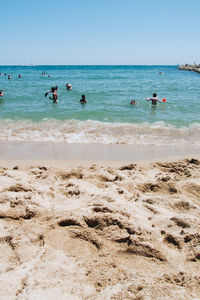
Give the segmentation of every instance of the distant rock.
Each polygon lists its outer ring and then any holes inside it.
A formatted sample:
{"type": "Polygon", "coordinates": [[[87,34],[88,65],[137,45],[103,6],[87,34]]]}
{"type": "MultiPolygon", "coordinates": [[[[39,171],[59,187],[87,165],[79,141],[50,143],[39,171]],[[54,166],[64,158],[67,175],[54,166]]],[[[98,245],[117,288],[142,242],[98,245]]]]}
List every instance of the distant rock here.
{"type": "Polygon", "coordinates": [[[193,71],[194,72],[200,73],[200,63],[199,65],[195,64],[190,65],[188,64],[184,64],[186,65],[181,65],[179,66],[179,70],[193,71]]]}

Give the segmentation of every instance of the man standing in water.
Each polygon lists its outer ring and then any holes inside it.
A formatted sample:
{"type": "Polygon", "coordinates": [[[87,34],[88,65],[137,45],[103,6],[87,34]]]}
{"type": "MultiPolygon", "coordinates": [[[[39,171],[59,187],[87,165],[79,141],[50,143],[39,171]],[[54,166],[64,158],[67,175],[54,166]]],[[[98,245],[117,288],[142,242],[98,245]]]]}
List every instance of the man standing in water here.
{"type": "Polygon", "coordinates": [[[54,103],[58,103],[58,98],[57,94],[58,86],[54,86],[56,87],[52,87],[50,91],[48,91],[45,93],[45,97],[50,93],[52,93],[52,97],[49,97],[49,99],[52,99],[54,103]]]}
{"type": "Polygon", "coordinates": [[[156,105],[158,101],[160,103],[163,101],[161,101],[157,98],[157,94],[155,93],[153,93],[153,97],[149,98],[146,98],[146,101],[152,101],[152,105],[156,105]]]}
{"type": "Polygon", "coordinates": [[[82,104],[87,103],[87,101],[85,95],[82,95],[82,99],[81,97],[80,102],[82,104]]]}

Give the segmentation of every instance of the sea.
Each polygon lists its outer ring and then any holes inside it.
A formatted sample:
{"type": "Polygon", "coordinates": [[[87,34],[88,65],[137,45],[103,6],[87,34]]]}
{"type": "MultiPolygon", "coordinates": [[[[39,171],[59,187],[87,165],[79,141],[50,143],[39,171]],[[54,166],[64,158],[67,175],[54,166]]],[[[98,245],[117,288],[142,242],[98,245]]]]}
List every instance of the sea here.
{"type": "Polygon", "coordinates": [[[0,89],[4,89],[4,96],[0,98],[0,140],[7,141],[45,141],[75,143],[83,143],[153,145],[174,145],[181,144],[200,145],[200,74],[186,71],[180,71],[177,66],[154,66],[100,65],[69,66],[65,65],[59,66],[32,65],[28,66],[0,66],[0,89]],[[58,85],[58,103],[53,103],[49,96],[45,97],[45,92],[58,85]],[[157,93],[159,99],[167,99],[153,107],[150,101],[146,102],[146,97],[151,97],[153,93],[157,93]],[[80,100],[83,93],[86,97],[87,103],[81,105],[80,100]],[[67,91],[65,86],[66,82],[72,84],[72,91],[67,91]],[[134,106],[130,104],[132,98],[137,102],[134,106]],[[7,79],[9,74],[12,79],[7,79]],[[17,78],[20,73],[21,78],[17,78]]]}

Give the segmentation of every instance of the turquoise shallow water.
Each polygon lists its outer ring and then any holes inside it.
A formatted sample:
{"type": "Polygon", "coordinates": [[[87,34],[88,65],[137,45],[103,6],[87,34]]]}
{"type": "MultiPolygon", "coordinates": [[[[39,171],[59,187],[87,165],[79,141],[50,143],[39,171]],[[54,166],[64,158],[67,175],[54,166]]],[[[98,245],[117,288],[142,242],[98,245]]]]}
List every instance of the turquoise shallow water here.
{"type": "Polygon", "coordinates": [[[5,89],[5,95],[0,100],[0,139],[7,140],[17,140],[58,141],[96,143],[164,144],[183,143],[199,144],[200,122],[199,114],[200,110],[200,74],[177,70],[177,66],[0,66],[0,72],[12,75],[10,81],[6,76],[0,75],[0,89],[5,89]],[[59,86],[58,95],[59,104],[56,104],[44,96],[45,92],[55,85],[59,86]],[[146,102],[144,98],[152,96],[153,91],[157,93],[159,98],[166,98],[167,102],[158,104],[156,108],[151,106],[150,102],[146,102]],[[79,102],[82,94],[86,94],[88,104],[82,106],[79,102]],[[73,90],[67,92],[65,86],[67,82],[72,84],[73,90]],[[131,107],[130,102],[133,98],[137,101],[137,105],[131,107]],[[22,74],[22,78],[18,79],[18,74],[22,74]],[[46,76],[41,75],[45,70],[46,76]]]}

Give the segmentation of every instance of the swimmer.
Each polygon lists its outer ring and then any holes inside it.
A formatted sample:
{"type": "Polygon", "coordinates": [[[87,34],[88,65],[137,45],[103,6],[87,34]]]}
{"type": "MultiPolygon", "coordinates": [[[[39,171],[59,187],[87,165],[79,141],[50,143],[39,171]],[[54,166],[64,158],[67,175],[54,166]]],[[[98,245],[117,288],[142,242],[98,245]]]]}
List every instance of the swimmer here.
{"type": "Polygon", "coordinates": [[[87,103],[87,101],[85,95],[82,95],[82,99],[81,97],[80,102],[82,104],[87,103]]]}
{"type": "Polygon", "coordinates": [[[49,93],[52,93],[52,97],[49,97],[49,99],[53,100],[54,103],[58,103],[58,99],[57,92],[58,88],[56,85],[54,88],[53,86],[49,92],[48,90],[45,94],[45,98],[49,93]]]}
{"type": "Polygon", "coordinates": [[[22,77],[20,73],[18,76],[18,78],[21,78],[22,77]]]}
{"type": "Polygon", "coordinates": [[[156,105],[158,101],[160,103],[162,102],[157,98],[157,94],[155,93],[153,93],[153,97],[149,98],[146,98],[146,101],[152,101],[152,105],[156,105]]]}
{"type": "Polygon", "coordinates": [[[67,90],[72,90],[72,85],[67,83],[66,82],[66,86],[65,84],[67,90]]]}
{"type": "Polygon", "coordinates": [[[9,74],[8,77],[9,81],[11,78],[11,76],[9,74]]]}
{"type": "Polygon", "coordinates": [[[1,89],[0,92],[0,96],[1,98],[4,94],[3,91],[5,90],[1,89]]]}
{"type": "Polygon", "coordinates": [[[137,104],[135,103],[137,102],[133,99],[134,100],[131,100],[130,104],[133,105],[137,104]]]}
{"type": "Polygon", "coordinates": [[[50,93],[52,92],[52,89],[57,90],[58,90],[58,86],[54,86],[56,87],[51,87],[51,90],[46,92],[45,95],[45,97],[50,93]]]}

